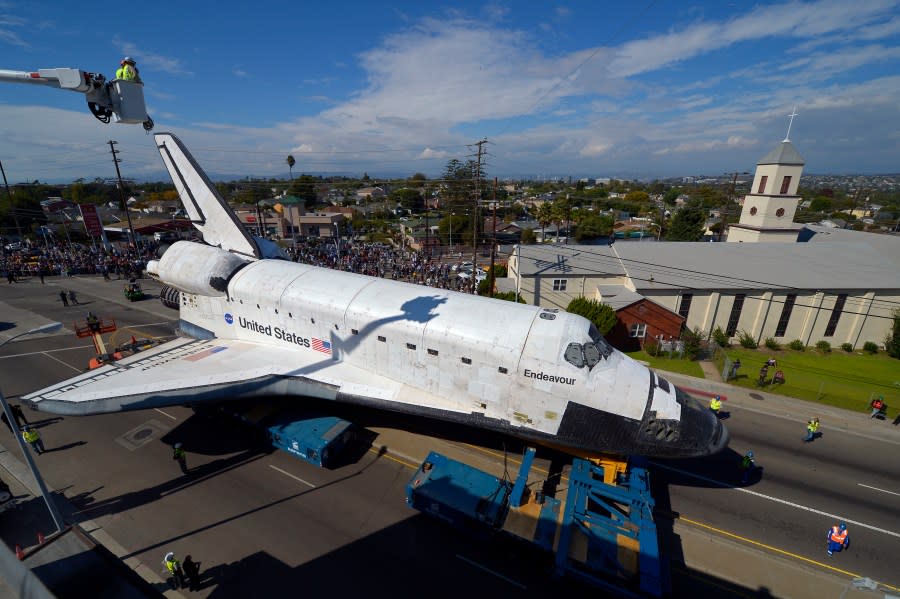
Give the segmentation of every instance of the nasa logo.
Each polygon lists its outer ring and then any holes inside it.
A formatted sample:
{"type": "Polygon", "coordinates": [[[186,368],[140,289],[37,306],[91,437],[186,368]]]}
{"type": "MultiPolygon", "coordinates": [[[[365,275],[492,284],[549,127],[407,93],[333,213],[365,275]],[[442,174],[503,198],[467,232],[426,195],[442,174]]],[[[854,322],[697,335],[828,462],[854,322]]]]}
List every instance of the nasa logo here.
{"type": "Polygon", "coordinates": [[[229,313],[225,313],[224,317],[227,324],[228,322],[229,326],[231,324],[233,324],[233,316],[229,313]]]}

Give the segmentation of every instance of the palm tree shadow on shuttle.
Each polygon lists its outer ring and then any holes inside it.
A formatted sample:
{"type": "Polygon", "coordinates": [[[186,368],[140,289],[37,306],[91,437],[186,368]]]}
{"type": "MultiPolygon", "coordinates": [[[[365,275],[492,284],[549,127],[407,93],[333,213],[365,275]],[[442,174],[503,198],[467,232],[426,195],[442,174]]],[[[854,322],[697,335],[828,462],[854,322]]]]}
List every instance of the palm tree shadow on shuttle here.
{"type": "Polygon", "coordinates": [[[351,354],[363,341],[380,328],[390,323],[404,320],[424,325],[438,315],[435,311],[438,307],[447,302],[448,298],[435,295],[429,296],[420,296],[407,301],[400,306],[402,312],[396,315],[382,318],[367,324],[355,334],[351,334],[346,338],[339,337],[335,332],[331,330],[329,339],[332,347],[332,359],[323,360],[303,367],[291,372],[287,376],[313,373],[334,363],[336,358],[340,359],[342,353],[351,354]]]}

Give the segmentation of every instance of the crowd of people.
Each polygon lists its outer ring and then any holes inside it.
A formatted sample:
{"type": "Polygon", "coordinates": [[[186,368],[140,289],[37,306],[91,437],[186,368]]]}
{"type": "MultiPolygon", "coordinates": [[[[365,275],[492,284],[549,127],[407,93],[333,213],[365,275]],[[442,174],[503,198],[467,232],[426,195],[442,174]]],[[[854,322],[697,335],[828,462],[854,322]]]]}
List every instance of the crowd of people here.
{"type": "Polygon", "coordinates": [[[11,250],[3,249],[0,255],[0,271],[10,284],[15,283],[23,277],[39,277],[58,276],[65,277],[84,274],[102,274],[107,280],[113,276],[127,279],[140,276],[148,261],[154,257],[157,249],[156,244],[148,243],[136,249],[125,244],[113,244],[106,248],[100,245],[87,245],[72,243],[26,244],[17,249],[11,250]]]}
{"type": "Polygon", "coordinates": [[[457,254],[458,262],[430,256],[424,251],[405,248],[401,249],[381,243],[350,242],[345,240],[337,244],[333,241],[323,241],[312,239],[297,247],[288,249],[288,255],[297,262],[351,272],[469,293],[474,293],[476,283],[472,277],[462,277],[458,276],[463,257],[457,254]]]}
{"type": "MultiPolygon", "coordinates": [[[[385,243],[354,242],[343,240],[337,245],[334,241],[311,239],[285,251],[293,261],[312,265],[469,293],[475,292],[476,283],[473,277],[459,276],[459,268],[466,257],[458,254],[453,259],[429,256],[426,252],[405,248],[399,249],[385,243]]],[[[97,245],[69,244],[26,244],[15,250],[4,250],[0,258],[0,271],[11,285],[24,277],[70,276],[103,274],[104,278],[128,279],[140,277],[148,261],[157,257],[158,244],[150,242],[138,249],[124,244],[114,244],[107,248],[97,245]]]]}

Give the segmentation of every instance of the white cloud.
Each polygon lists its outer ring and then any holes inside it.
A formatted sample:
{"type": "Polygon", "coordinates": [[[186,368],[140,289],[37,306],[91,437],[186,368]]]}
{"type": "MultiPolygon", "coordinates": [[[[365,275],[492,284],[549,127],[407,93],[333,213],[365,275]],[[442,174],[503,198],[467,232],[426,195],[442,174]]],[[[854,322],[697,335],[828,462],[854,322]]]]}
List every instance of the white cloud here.
{"type": "Polygon", "coordinates": [[[232,72],[235,76],[240,78],[244,78],[248,76],[248,73],[244,70],[238,67],[235,67],[232,72]]]}
{"type": "MultiPolygon", "coordinates": [[[[9,14],[0,14],[0,42],[4,42],[8,44],[25,48],[30,48],[31,44],[26,41],[15,29],[24,27],[27,23],[25,19],[9,14]]],[[[0,4],[0,10],[8,7],[0,4]]]]}
{"type": "Polygon", "coordinates": [[[843,0],[823,0],[815,3],[791,2],[778,5],[762,6],[744,15],[725,22],[705,22],[689,26],[681,30],[629,42],[621,47],[610,67],[611,72],[619,76],[626,77],[656,70],[668,65],[742,42],[780,36],[804,38],[833,35],[839,32],[855,32],[864,27],[870,26],[890,12],[898,4],[893,0],[873,0],[849,3],[843,0]]]}
{"type": "Polygon", "coordinates": [[[441,159],[445,158],[449,156],[448,152],[439,150],[433,150],[430,148],[426,148],[416,157],[419,159],[441,159]]]}
{"type": "Polygon", "coordinates": [[[192,75],[192,73],[183,67],[179,59],[168,57],[148,51],[139,47],[135,44],[121,39],[118,35],[113,38],[113,44],[119,48],[123,55],[128,55],[135,58],[139,69],[144,68],[151,70],[161,71],[173,74],[184,75],[192,75]]]}
{"type": "Polygon", "coordinates": [[[302,153],[309,153],[313,151],[313,147],[309,144],[302,144],[291,149],[291,152],[302,153]]]}

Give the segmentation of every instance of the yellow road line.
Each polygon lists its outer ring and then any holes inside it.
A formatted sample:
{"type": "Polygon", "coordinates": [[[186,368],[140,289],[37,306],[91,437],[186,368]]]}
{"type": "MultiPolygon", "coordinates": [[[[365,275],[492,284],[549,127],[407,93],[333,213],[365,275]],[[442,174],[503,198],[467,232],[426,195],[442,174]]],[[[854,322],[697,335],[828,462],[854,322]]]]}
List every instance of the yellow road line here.
{"type": "Polygon", "coordinates": [[[400,464],[413,470],[417,470],[419,467],[418,465],[411,463],[399,458],[393,456],[389,453],[385,451],[382,455],[380,451],[370,446],[368,452],[377,455],[381,454],[381,456],[396,462],[400,464]]]}
{"type": "MultiPolygon", "coordinates": [[[[851,572],[784,550],[708,525],[682,516],[677,520],[702,528],[712,531],[725,536],[739,540],[746,543],[766,549],[773,552],[797,559],[834,572],[854,578],[861,578],[861,575],[851,572]]],[[[880,585],[897,592],[900,588],[879,582],[880,585]]]]}

